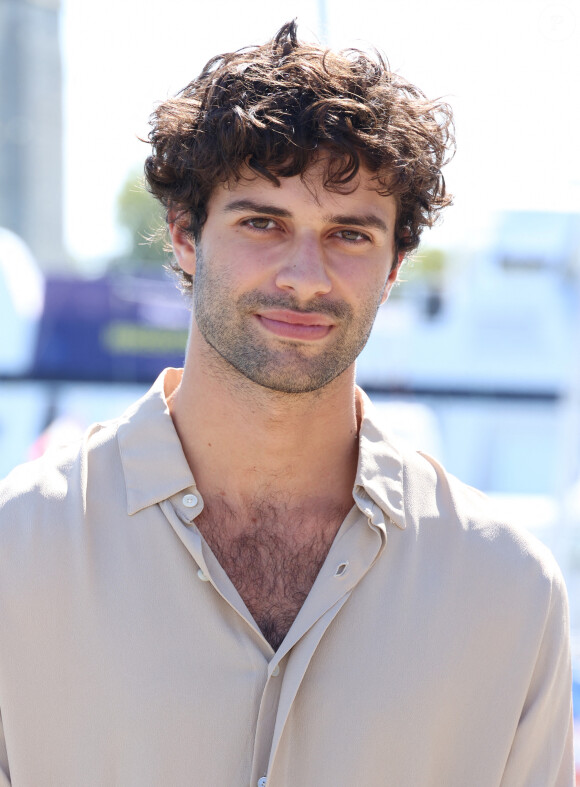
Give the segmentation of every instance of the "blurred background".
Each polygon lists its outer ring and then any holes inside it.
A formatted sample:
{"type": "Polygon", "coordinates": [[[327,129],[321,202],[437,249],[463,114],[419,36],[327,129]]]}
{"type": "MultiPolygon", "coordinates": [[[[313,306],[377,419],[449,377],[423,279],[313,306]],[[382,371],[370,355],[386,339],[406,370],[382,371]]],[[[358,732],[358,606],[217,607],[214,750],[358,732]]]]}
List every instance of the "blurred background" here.
{"type": "Polygon", "coordinates": [[[433,97],[443,96],[454,108],[458,151],[446,174],[455,202],[440,225],[425,234],[421,250],[404,266],[403,280],[379,315],[371,339],[358,364],[359,380],[400,435],[437,457],[452,473],[490,494],[515,522],[535,533],[553,549],[568,582],[576,659],[580,640],[580,96],[580,10],[575,0],[492,0],[472,4],[456,0],[394,2],[299,0],[191,3],[175,0],[0,0],[0,478],[18,463],[37,456],[52,445],[74,438],[91,422],[115,416],[143,392],[164,365],[181,365],[190,313],[165,271],[162,243],[145,241],[163,222],[158,209],[141,184],[149,115],[155,104],[184,87],[212,55],[266,40],[288,19],[298,17],[302,36],[337,46],[373,44],[385,53],[392,67],[433,97]]]}

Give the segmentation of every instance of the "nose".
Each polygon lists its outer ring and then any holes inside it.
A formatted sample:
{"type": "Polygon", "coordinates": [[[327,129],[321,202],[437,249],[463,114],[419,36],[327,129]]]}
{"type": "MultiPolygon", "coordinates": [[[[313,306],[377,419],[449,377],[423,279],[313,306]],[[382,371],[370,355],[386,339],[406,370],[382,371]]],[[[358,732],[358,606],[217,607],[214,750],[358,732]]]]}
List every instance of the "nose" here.
{"type": "Polygon", "coordinates": [[[300,238],[296,238],[276,274],[276,287],[291,293],[299,300],[304,302],[316,296],[327,294],[332,289],[332,282],[328,274],[324,250],[318,238],[310,235],[300,238]]]}

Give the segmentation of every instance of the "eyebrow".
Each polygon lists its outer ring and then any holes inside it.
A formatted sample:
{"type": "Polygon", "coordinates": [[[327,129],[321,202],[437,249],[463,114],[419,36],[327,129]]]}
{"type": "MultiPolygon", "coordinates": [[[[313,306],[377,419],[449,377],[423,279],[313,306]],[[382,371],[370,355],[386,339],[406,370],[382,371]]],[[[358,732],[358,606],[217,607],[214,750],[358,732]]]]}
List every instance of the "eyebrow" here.
{"type": "MultiPolygon", "coordinates": [[[[265,214],[281,218],[292,218],[292,213],[288,210],[275,205],[259,203],[249,199],[240,199],[229,203],[223,208],[224,212],[236,212],[251,211],[257,213],[265,214]]],[[[344,224],[364,228],[374,228],[387,234],[388,228],[385,222],[380,218],[373,214],[356,215],[339,214],[337,215],[329,215],[323,218],[327,223],[334,224],[344,224]]]]}
{"type": "Polygon", "coordinates": [[[258,203],[248,199],[240,199],[229,203],[223,208],[224,212],[241,212],[249,210],[256,213],[261,213],[283,218],[291,218],[292,214],[287,210],[273,205],[258,203]]]}
{"type": "Polygon", "coordinates": [[[350,225],[365,228],[372,228],[377,229],[387,234],[388,229],[386,223],[381,219],[373,214],[359,215],[340,215],[334,215],[326,217],[326,219],[329,223],[350,225]]]}

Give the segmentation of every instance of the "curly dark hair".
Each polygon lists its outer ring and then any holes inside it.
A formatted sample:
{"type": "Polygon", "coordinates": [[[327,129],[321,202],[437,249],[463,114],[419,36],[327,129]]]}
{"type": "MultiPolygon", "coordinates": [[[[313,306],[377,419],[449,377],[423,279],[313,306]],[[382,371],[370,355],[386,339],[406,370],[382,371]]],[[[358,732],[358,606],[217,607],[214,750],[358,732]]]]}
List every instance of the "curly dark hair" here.
{"type": "MultiPolygon", "coordinates": [[[[440,210],[451,202],[441,170],[453,153],[454,143],[451,107],[440,100],[429,101],[420,90],[391,71],[380,53],[349,49],[338,52],[298,41],[294,20],[284,25],[268,43],[217,56],[209,61],[199,75],[173,98],[161,103],[152,114],[149,141],[153,149],[144,166],[149,191],[159,199],[169,214],[185,217],[185,226],[197,243],[206,220],[208,200],[217,184],[238,181],[247,168],[279,185],[279,178],[303,175],[324,150],[327,162],[323,186],[334,191],[348,192],[362,164],[373,174],[379,194],[391,194],[397,199],[396,251],[408,252],[417,248],[423,227],[433,225],[440,210]]],[[[192,278],[172,263],[186,290],[192,287],[192,278]]]]}

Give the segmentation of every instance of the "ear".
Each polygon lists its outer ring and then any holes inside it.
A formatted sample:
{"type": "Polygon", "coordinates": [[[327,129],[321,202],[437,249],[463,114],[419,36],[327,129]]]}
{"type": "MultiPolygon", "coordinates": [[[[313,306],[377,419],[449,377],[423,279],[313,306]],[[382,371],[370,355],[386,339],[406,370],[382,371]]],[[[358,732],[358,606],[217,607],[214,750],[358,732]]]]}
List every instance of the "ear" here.
{"type": "Polygon", "coordinates": [[[395,260],[388,277],[381,300],[381,306],[387,300],[391,290],[397,279],[399,271],[404,260],[405,252],[397,252],[396,262],[395,260]]]}
{"type": "Polygon", "coordinates": [[[181,216],[169,213],[169,219],[168,226],[174,253],[177,262],[180,268],[185,272],[193,276],[195,274],[196,254],[194,241],[186,230],[183,225],[183,220],[181,216]]]}

